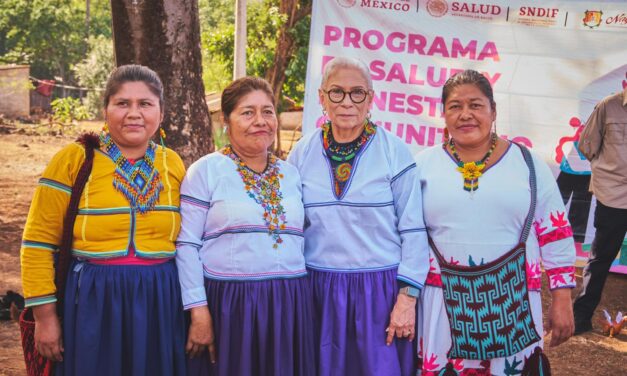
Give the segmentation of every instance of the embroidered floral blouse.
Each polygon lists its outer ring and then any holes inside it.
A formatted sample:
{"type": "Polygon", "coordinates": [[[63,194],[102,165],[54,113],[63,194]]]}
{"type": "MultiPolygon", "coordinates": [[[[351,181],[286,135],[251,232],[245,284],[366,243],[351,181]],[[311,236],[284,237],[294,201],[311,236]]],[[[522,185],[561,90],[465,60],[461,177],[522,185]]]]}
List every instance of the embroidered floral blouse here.
{"type": "MultiPolygon", "coordinates": [[[[438,249],[449,262],[473,266],[494,260],[517,245],[530,203],[529,170],[518,147],[511,144],[505,154],[482,174],[478,190],[472,196],[462,188],[463,179],[456,170],[453,158],[440,146],[435,146],[420,153],[417,158],[418,173],[423,193],[425,222],[429,233],[438,249]]],[[[545,162],[532,152],[537,178],[537,207],[531,232],[527,242],[527,281],[530,291],[538,291],[541,287],[541,264],[548,275],[550,289],[575,287],[575,252],[571,229],[555,179],[545,162]]],[[[432,251],[430,257],[430,268],[427,285],[441,286],[440,270],[432,251]]]]}

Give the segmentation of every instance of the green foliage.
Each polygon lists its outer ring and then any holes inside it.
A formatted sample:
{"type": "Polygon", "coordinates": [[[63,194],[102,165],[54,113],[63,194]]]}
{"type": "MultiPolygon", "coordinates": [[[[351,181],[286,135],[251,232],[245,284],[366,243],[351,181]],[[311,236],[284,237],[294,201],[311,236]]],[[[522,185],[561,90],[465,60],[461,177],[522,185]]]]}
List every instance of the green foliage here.
{"type": "Polygon", "coordinates": [[[59,98],[52,101],[51,105],[53,113],[52,119],[54,123],[59,123],[66,126],[74,125],[76,120],[83,120],[88,119],[90,115],[86,107],[82,105],[80,99],[69,97],[64,98],[59,98]]]}
{"type": "Polygon", "coordinates": [[[89,89],[84,100],[85,106],[92,117],[100,115],[102,107],[102,94],[109,74],[115,66],[113,47],[113,41],[109,38],[102,35],[88,38],[89,51],[86,57],[74,67],[74,71],[77,77],[80,86],[89,89]]]}
{"type": "Polygon", "coordinates": [[[218,150],[225,146],[229,143],[229,140],[227,135],[225,131],[224,133],[224,128],[214,127],[213,134],[213,138],[215,149],[218,150]]]}
{"type": "MultiPolygon", "coordinates": [[[[48,78],[59,77],[67,84],[75,84],[71,67],[82,59],[87,47],[86,38],[86,8],[84,0],[1,0],[0,13],[0,64],[7,63],[27,64],[31,65],[31,75],[41,78],[48,78]]],[[[97,34],[111,35],[110,27],[111,19],[108,0],[91,0],[90,34],[97,34]]]]}
{"type": "MultiPolygon", "coordinates": [[[[234,27],[234,14],[235,6],[233,0],[200,0],[201,43],[203,51],[203,77],[205,85],[208,91],[221,91],[231,80],[233,73],[234,27]]],[[[266,72],[273,62],[277,40],[277,36],[281,27],[286,21],[286,16],[279,13],[279,0],[249,0],[247,8],[247,74],[264,77],[266,72]]],[[[291,32],[296,40],[298,47],[297,51],[286,71],[286,79],[283,89],[284,94],[294,99],[301,104],[304,98],[304,86],[309,38],[310,16],[298,22],[291,32]]]]}

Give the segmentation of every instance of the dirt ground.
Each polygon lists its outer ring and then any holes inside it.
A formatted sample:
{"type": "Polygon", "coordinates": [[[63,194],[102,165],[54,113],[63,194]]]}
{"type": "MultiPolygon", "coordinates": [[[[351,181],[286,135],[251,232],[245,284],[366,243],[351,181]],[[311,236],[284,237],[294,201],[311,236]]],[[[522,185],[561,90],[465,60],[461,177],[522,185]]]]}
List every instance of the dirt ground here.
{"type": "MultiPolygon", "coordinates": [[[[0,124],[0,295],[10,289],[21,292],[19,258],[20,240],[30,201],[39,175],[54,153],[72,140],[74,136],[55,136],[38,134],[43,130],[29,126],[21,126],[17,128],[0,124]]],[[[560,347],[546,349],[555,375],[559,376],[574,375],[627,375],[627,330],[615,338],[608,338],[601,333],[599,322],[594,322],[595,330],[582,336],[574,337],[560,347]]],[[[0,325],[0,375],[25,375],[18,325],[16,323],[3,321],[0,325]]],[[[600,306],[615,314],[618,310],[627,311],[627,276],[611,274],[608,280],[600,306]]],[[[577,269],[577,286],[581,286],[581,269],[577,269]]],[[[545,303],[551,299],[545,289],[545,303]]],[[[87,127],[93,129],[97,126],[92,124],[87,127]]],[[[580,290],[575,289],[573,296],[580,290]]]]}

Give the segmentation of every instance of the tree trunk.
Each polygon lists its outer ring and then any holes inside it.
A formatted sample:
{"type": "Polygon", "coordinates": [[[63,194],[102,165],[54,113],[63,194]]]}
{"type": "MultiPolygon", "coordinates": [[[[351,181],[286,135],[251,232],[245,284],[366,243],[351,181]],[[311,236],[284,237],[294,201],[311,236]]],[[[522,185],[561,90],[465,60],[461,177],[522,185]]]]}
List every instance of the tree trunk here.
{"type": "Polygon", "coordinates": [[[187,165],[213,150],[211,120],[206,102],[202,74],[202,66],[200,46],[200,32],[197,0],[111,0],[114,45],[117,66],[128,64],[141,64],[149,67],[158,73],[164,85],[164,99],[165,103],[163,127],[167,135],[166,145],[177,151],[187,165]]]}
{"type": "MultiPolygon", "coordinates": [[[[296,51],[296,44],[290,32],[296,23],[311,13],[312,4],[311,0],[302,1],[288,0],[280,0],[279,13],[287,16],[287,19],[279,31],[273,64],[266,73],[266,78],[269,82],[275,95],[275,101],[279,106],[282,95],[282,88],[285,81],[285,72],[290,63],[293,56],[296,51]]],[[[281,127],[279,123],[277,134],[276,152],[280,154],[281,146],[281,142],[280,133],[281,127]]]]}

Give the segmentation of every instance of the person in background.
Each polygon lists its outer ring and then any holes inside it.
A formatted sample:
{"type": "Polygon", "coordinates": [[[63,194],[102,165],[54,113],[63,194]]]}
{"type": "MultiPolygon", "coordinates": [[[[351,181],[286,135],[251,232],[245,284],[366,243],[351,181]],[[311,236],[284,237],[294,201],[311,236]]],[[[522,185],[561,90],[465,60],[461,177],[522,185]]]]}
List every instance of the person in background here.
{"type": "Polygon", "coordinates": [[[126,65],[114,69],[108,79],[104,94],[104,116],[106,124],[100,136],[100,148],[95,152],[91,174],[82,193],[73,230],[72,261],[66,283],[62,328],[56,310],[53,257],[59,246],[72,186],[85,157],[85,149],[77,143],[67,146],[55,155],[43,173],[33,198],[24,232],[21,253],[22,281],[27,307],[32,307],[35,320],[35,344],[40,354],[56,362],[56,375],[169,375],[185,373],[185,326],[177,270],[174,263],[175,241],[179,231],[179,187],[185,172],[183,162],[175,152],[163,146],[156,145],[151,139],[159,129],[163,116],[163,85],[155,72],[144,66],[126,65]]]}
{"type": "Polygon", "coordinates": [[[369,109],[374,95],[371,77],[367,68],[361,61],[337,56],[324,67],[319,97],[328,120],[321,128],[301,139],[287,159],[299,169],[302,178],[305,213],[305,255],[315,302],[317,351],[319,375],[415,375],[416,342],[415,337],[416,302],[428,270],[428,251],[422,213],[421,191],[415,176],[415,164],[409,148],[399,139],[370,121],[369,109]]]}
{"type": "Polygon", "coordinates": [[[313,303],[310,287],[307,282],[303,246],[303,228],[304,214],[299,173],[294,167],[276,158],[269,150],[276,137],[277,121],[273,94],[270,85],[262,78],[246,77],[232,82],[223,92],[220,103],[230,143],[220,150],[205,156],[191,165],[181,187],[182,229],[177,241],[177,265],[180,273],[184,308],[190,312],[191,320],[186,348],[193,357],[188,364],[188,375],[260,375],[317,375],[314,358],[313,303]]]}
{"type": "Polygon", "coordinates": [[[594,217],[595,235],[590,252],[590,256],[584,269],[583,288],[574,302],[575,334],[580,334],[592,330],[591,318],[600,300],[609,269],[624,241],[627,230],[627,85],[623,91],[607,97],[599,102],[588,120],[580,138],[579,146],[581,151],[591,163],[592,173],[590,188],[597,200],[594,217]]]}
{"type": "Polygon", "coordinates": [[[492,375],[539,374],[548,366],[542,354],[541,260],[548,276],[552,299],[544,330],[551,333],[550,346],[558,346],[573,334],[573,317],[570,297],[571,289],[575,287],[575,251],[571,228],[565,216],[564,204],[551,171],[542,159],[529,151],[498,136],[493,128],[497,115],[491,84],[480,72],[467,70],[450,77],[443,87],[442,98],[444,113],[446,142],[422,151],[417,158],[417,173],[421,185],[424,216],[431,244],[430,269],[420,303],[418,333],[420,345],[419,360],[421,374],[451,375],[469,372],[492,375]]]}

